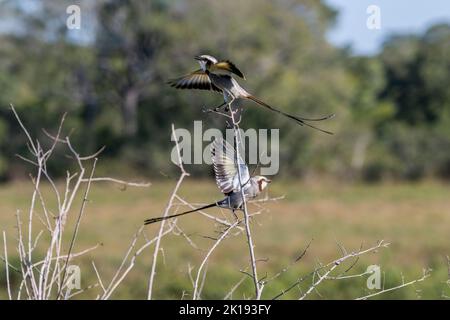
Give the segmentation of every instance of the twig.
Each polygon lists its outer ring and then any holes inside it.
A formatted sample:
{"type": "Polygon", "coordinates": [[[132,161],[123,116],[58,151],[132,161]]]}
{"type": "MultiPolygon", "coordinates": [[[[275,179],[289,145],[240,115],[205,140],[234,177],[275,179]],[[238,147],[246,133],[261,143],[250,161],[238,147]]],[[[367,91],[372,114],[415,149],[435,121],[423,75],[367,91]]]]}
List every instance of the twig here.
{"type": "MultiPolygon", "coordinates": [[[[9,268],[18,273],[22,273],[21,272],[18,268],[14,266],[10,263],[8,263],[9,268]]],[[[1,255],[0,256],[0,260],[2,260],[6,265],[6,258],[1,255]]]]}
{"type": "Polygon", "coordinates": [[[306,246],[299,256],[287,266],[282,269],[282,270],[278,272],[270,278],[264,281],[265,284],[269,283],[268,282],[273,280],[277,278],[288,271],[290,268],[304,257],[311,244],[313,240],[314,239],[311,239],[306,246]]]}
{"type": "Polygon", "coordinates": [[[9,274],[9,270],[8,255],[7,251],[6,234],[4,230],[3,232],[4,251],[5,262],[6,278],[8,296],[9,300],[12,300],[11,290],[9,274]]]}
{"type": "Polygon", "coordinates": [[[247,276],[243,276],[230,290],[224,298],[224,300],[232,299],[232,296],[235,291],[247,278],[247,276]]]}
{"type": "MultiPolygon", "coordinates": [[[[88,200],[87,197],[89,193],[91,185],[91,181],[89,181],[86,188],[84,195],[83,200],[76,223],[74,232],[70,243],[68,252],[67,257],[64,264],[61,285],[59,292],[57,296],[57,299],[59,299],[64,283],[68,264],[71,252],[75,243],[79,228],[81,220],[82,217],[85,209],[86,204],[88,200]]],[[[91,172],[90,179],[92,179],[95,169],[97,161],[95,158],[94,163],[91,172]]]]}
{"type": "MultiPolygon", "coordinates": [[[[17,293],[17,298],[21,300],[22,290],[26,291],[26,299],[49,299],[54,292],[56,295],[56,299],[60,299],[66,276],[67,267],[70,259],[96,248],[90,248],[78,253],[72,254],[84,210],[87,203],[87,196],[92,182],[101,181],[108,181],[118,183],[127,186],[141,187],[151,185],[147,183],[128,182],[108,177],[93,177],[97,160],[95,159],[90,178],[86,180],[84,162],[95,158],[104,150],[104,146],[93,154],[85,156],[80,156],[73,146],[69,138],[70,134],[63,139],[60,137],[66,114],[62,116],[57,132],[54,136],[43,129],[44,134],[51,139],[52,143],[48,150],[44,150],[38,139],[34,140],[20,118],[12,104],[11,109],[27,139],[27,146],[32,157],[30,158],[20,155],[16,156],[36,167],[36,174],[31,179],[33,190],[27,219],[24,223],[29,226],[24,237],[21,218],[17,212],[18,250],[20,263],[20,268],[16,268],[7,262],[7,257],[1,259],[5,261],[8,269],[8,281],[9,279],[9,270],[13,270],[21,274],[22,278],[17,293]],[[79,170],[74,173],[67,172],[65,190],[60,193],[47,168],[47,163],[51,158],[58,144],[64,145],[70,152],[70,158],[76,162],[79,170]],[[84,182],[88,182],[67,255],[62,255],[63,239],[63,233],[68,215],[80,191],[80,187],[84,182]],[[33,220],[36,216],[49,232],[50,240],[44,258],[34,263],[33,251],[44,242],[42,229],[37,235],[33,237],[33,220]],[[46,206],[48,202],[40,190],[44,178],[48,181],[52,188],[57,201],[57,209],[55,214],[46,206]],[[42,208],[44,217],[39,216],[36,209],[39,204],[42,208]]],[[[82,292],[87,289],[83,289],[72,294],[67,290],[65,295],[66,299],[82,292]]]]}
{"type": "MultiPolygon", "coordinates": [[[[177,192],[183,181],[185,177],[190,175],[185,171],[183,165],[182,160],[177,138],[175,133],[175,129],[172,123],[172,133],[176,146],[179,161],[178,165],[181,171],[181,174],[171,195],[166,207],[163,215],[164,217],[168,215],[171,208],[177,192]]],[[[147,299],[151,300],[152,296],[152,292],[155,274],[156,272],[156,266],[161,239],[165,225],[165,219],[161,223],[158,234],[153,254],[153,260],[149,279],[148,284],[148,292],[147,299]]]]}
{"type": "MultiPolygon", "coordinates": [[[[96,249],[102,244],[99,243],[94,246],[88,248],[79,252],[70,254],[70,256],[68,255],[62,255],[54,257],[51,258],[51,261],[55,261],[69,258],[69,261],[74,258],[84,255],[87,253],[96,249]]],[[[46,262],[45,261],[44,259],[33,264],[33,267],[36,267],[46,262]]]]}
{"type": "MultiPolygon", "coordinates": [[[[347,259],[363,255],[367,253],[375,251],[380,248],[388,247],[390,243],[386,243],[382,240],[374,246],[365,250],[360,250],[341,257],[337,259],[319,267],[314,270],[306,275],[300,278],[290,286],[286,289],[283,290],[278,294],[271,299],[275,300],[284,295],[304,281],[306,279],[317,274],[320,270],[326,269],[330,267],[334,269],[347,259]]],[[[304,299],[308,295],[328,276],[330,272],[326,272],[325,276],[326,277],[317,281],[314,280],[311,286],[304,295],[301,296],[300,299],[304,299]]]]}
{"type": "Polygon", "coordinates": [[[22,284],[25,288],[27,293],[28,298],[31,299],[34,297],[35,292],[30,290],[33,289],[32,282],[29,277],[30,265],[27,261],[25,250],[23,242],[22,223],[19,215],[19,211],[17,211],[16,214],[17,225],[18,239],[18,246],[19,258],[21,262],[20,266],[21,266],[22,275],[23,279],[18,294],[18,299],[20,299],[22,284]],[[31,288],[28,287],[31,286],[31,288]]]}
{"type": "Polygon", "coordinates": [[[104,286],[99,273],[93,260],[92,262],[91,260],[93,268],[95,272],[99,283],[103,291],[103,294],[106,293],[106,290],[104,286]]]}
{"type": "MultiPolygon", "coordinates": [[[[138,231],[135,235],[132,242],[123,260],[121,265],[117,271],[114,277],[111,281],[110,284],[106,290],[106,293],[100,299],[109,299],[112,294],[119,285],[125,278],[127,274],[131,271],[135,264],[136,259],[145,249],[156,241],[158,237],[156,237],[151,240],[149,240],[134,253],[126,270],[119,276],[121,271],[125,265],[125,263],[129,255],[135,246],[139,235],[143,232],[144,226],[141,226],[138,231]]],[[[173,223],[172,226],[164,231],[161,238],[173,231],[173,223]]]]}
{"type": "Polygon", "coordinates": [[[400,285],[379,291],[372,294],[367,295],[362,297],[357,298],[356,300],[366,300],[369,298],[376,296],[392,291],[420,282],[424,281],[424,280],[430,276],[430,274],[429,270],[424,270],[423,276],[421,278],[405,283],[404,282],[400,285]]]}
{"type": "Polygon", "coordinates": [[[83,182],[90,182],[88,181],[95,182],[111,182],[127,186],[138,187],[147,187],[151,186],[151,183],[150,182],[142,183],[134,182],[130,182],[118,179],[107,177],[97,177],[99,178],[85,179],[80,180],[83,182]]]}
{"type": "Polygon", "coordinates": [[[142,233],[144,226],[141,226],[137,232],[136,232],[128,249],[123,259],[121,264],[110,282],[110,283],[106,289],[106,292],[102,295],[101,299],[107,299],[118,285],[119,284],[121,280],[119,279],[120,281],[116,281],[116,279],[119,275],[125,264],[129,255],[135,246],[138,238],[141,233],[142,233]]]}
{"type": "Polygon", "coordinates": [[[34,155],[37,155],[37,150],[32,138],[25,126],[23,124],[14,107],[13,104],[10,104],[10,107],[15,117],[23,131],[26,135],[30,144],[34,155]]]}
{"type": "MultiPolygon", "coordinates": [[[[255,291],[255,300],[260,300],[262,291],[258,279],[256,263],[254,248],[249,222],[249,215],[247,209],[247,204],[243,188],[243,184],[239,162],[240,156],[240,147],[242,143],[242,138],[240,135],[239,125],[239,121],[236,121],[232,107],[233,99],[228,103],[231,119],[233,123],[234,132],[236,149],[236,159],[239,182],[240,187],[240,191],[243,203],[242,207],[244,214],[244,220],[248,245],[249,247],[250,258],[254,285],[255,291]]],[[[244,156],[242,159],[244,159],[245,155],[244,156]]]]}
{"type": "Polygon", "coordinates": [[[203,268],[207,262],[212,253],[233,228],[239,224],[239,221],[236,221],[236,222],[226,229],[213,245],[208,252],[204,258],[198,269],[197,274],[197,276],[195,280],[194,287],[193,299],[196,300],[200,298],[200,294],[198,286],[199,279],[203,268]]]}
{"type": "Polygon", "coordinates": [[[267,197],[260,199],[254,199],[247,202],[249,203],[259,203],[274,202],[285,199],[285,195],[281,195],[283,196],[273,197],[267,197]]]}
{"type": "Polygon", "coordinates": [[[197,250],[201,250],[193,240],[175,223],[173,223],[174,227],[177,230],[173,232],[179,235],[183,236],[186,240],[193,248],[197,250]]]}
{"type": "Polygon", "coordinates": [[[80,290],[73,293],[69,295],[67,295],[67,299],[70,299],[77,295],[82,293],[90,289],[94,288],[98,286],[98,284],[92,284],[94,285],[90,285],[83,289],[80,289],[80,290]]]}
{"type": "MultiPolygon", "coordinates": [[[[319,277],[317,281],[313,282],[313,283],[310,287],[298,300],[302,300],[308,296],[312,291],[316,289],[319,284],[325,279],[327,278],[329,274],[339,266],[341,265],[341,263],[350,258],[359,256],[364,254],[375,250],[381,247],[383,242],[384,241],[380,241],[377,245],[368,249],[364,250],[362,250],[348,254],[340,258],[325,266],[325,268],[330,265],[332,266],[322,275],[319,275],[319,277]]],[[[383,246],[385,247],[390,244],[384,244],[383,246]]],[[[317,275],[319,270],[316,270],[317,275]]],[[[323,268],[318,268],[321,269],[323,268]]]]}

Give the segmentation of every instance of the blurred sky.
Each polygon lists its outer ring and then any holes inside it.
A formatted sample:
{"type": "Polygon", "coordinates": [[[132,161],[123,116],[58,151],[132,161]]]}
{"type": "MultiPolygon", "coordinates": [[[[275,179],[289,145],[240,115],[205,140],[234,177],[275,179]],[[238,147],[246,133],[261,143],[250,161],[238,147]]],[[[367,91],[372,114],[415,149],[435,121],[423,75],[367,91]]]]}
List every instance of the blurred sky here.
{"type": "Polygon", "coordinates": [[[412,33],[423,32],[431,25],[440,22],[445,22],[450,23],[450,0],[358,0],[325,0],[326,3],[339,11],[337,23],[328,34],[328,39],[334,44],[341,46],[350,44],[355,54],[362,54],[366,55],[376,54],[380,48],[386,36],[393,33],[412,33]],[[376,5],[380,8],[381,14],[381,30],[369,30],[366,26],[366,21],[369,16],[366,12],[368,5],[376,5]]]}
{"type": "MultiPolygon", "coordinates": [[[[337,24],[328,31],[328,38],[331,43],[340,46],[350,45],[355,54],[369,55],[377,53],[386,37],[393,33],[415,33],[424,31],[432,24],[445,22],[450,24],[450,0],[323,0],[329,5],[338,10],[337,24]],[[371,30],[367,28],[366,22],[369,15],[366,11],[369,5],[377,5],[381,11],[381,30],[371,30]]],[[[94,3],[88,0],[79,0],[75,2],[84,10],[83,23],[84,28],[69,33],[69,37],[79,42],[89,43],[93,39],[95,24],[93,17],[86,16],[86,12],[91,12],[90,7],[94,3]]],[[[17,24],[3,17],[0,21],[0,33],[9,32],[17,28],[17,24]]],[[[20,5],[33,11],[37,9],[35,0],[21,0],[20,5]]],[[[0,0],[0,4],[6,1],[0,0]]]]}

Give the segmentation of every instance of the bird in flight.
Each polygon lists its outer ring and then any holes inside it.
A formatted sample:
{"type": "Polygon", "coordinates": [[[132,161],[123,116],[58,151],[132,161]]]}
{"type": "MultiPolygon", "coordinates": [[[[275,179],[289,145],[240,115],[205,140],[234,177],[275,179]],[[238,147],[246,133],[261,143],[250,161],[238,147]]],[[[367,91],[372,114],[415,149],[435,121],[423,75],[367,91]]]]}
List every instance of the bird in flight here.
{"type": "Polygon", "coordinates": [[[167,81],[171,86],[180,89],[195,89],[216,91],[223,94],[224,102],[212,110],[217,111],[225,104],[231,104],[236,99],[246,99],[251,100],[264,107],[274,112],[278,113],[295,121],[300,125],[304,125],[328,134],[333,134],[330,132],[316,127],[307,122],[314,121],[323,121],[331,118],[335,115],[333,114],[320,118],[306,118],[294,116],[277,109],[267,104],[254,96],[241,87],[237,81],[232,76],[233,74],[245,79],[243,74],[230,60],[218,60],[214,57],[209,55],[202,55],[194,57],[200,63],[200,69],[194,71],[184,76],[167,81]]]}
{"type": "Polygon", "coordinates": [[[144,224],[146,225],[181,216],[198,211],[213,207],[218,207],[232,210],[234,214],[234,211],[243,209],[243,199],[241,193],[241,184],[245,199],[248,200],[256,197],[267,187],[271,180],[263,176],[255,176],[251,177],[247,166],[241,157],[237,158],[236,150],[225,140],[221,139],[217,139],[212,143],[211,154],[215,177],[216,182],[221,192],[225,194],[225,198],[221,200],[202,207],[184,212],[163,217],[152,218],[145,220],[144,224]],[[239,172],[240,172],[241,179],[239,179],[239,172]]]}

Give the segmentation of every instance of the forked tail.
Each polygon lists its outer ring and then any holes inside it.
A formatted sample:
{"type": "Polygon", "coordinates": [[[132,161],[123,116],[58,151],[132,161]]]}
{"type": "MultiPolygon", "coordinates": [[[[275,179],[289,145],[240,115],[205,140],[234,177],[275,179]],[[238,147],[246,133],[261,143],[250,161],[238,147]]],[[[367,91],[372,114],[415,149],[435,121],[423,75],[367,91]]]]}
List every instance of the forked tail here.
{"type": "Polygon", "coordinates": [[[334,133],[318,128],[306,122],[308,121],[321,121],[329,119],[334,117],[334,114],[319,118],[307,118],[299,117],[288,114],[269,105],[255,97],[251,95],[245,97],[255,102],[260,105],[265,107],[273,111],[283,115],[295,121],[300,125],[304,125],[309,127],[327,134],[332,134],[334,133]]]}
{"type": "Polygon", "coordinates": [[[177,217],[188,214],[194,212],[217,206],[217,203],[213,203],[199,208],[184,212],[177,214],[166,216],[154,218],[151,218],[144,221],[144,225],[146,225],[158,222],[169,219],[177,217]]]}

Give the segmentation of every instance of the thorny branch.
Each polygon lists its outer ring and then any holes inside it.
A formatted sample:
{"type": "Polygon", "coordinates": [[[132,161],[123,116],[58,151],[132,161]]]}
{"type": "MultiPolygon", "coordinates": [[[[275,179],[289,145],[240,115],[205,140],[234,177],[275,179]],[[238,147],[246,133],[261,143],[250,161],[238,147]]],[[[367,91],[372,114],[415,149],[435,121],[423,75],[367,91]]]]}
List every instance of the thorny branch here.
{"type": "MultiPolygon", "coordinates": [[[[185,171],[181,158],[181,155],[178,143],[178,140],[175,133],[175,129],[172,123],[172,134],[176,145],[177,153],[179,161],[178,165],[181,171],[181,174],[172,193],[170,197],[163,216],[167,216],[172,206],[178,190],[185,177],[190,175],[185,171]]],[[[151,300],[152,296],[154,279],[156,272],[156,266],[160,245],[162,235],[164,231],[165,223],[165,219],[161,223],[153,254],[153,259],[148,286],[148,292],[147,299],[151,300]]]]}
{"type": "MultiPolygon", "coordinates": [[[[240,166],[241,165],[237,165],[238,173],[240,188],[241,196],[243,200],[242,208],[244,213],[244,221],[246,232],[247,240],[249,248],[250,259],[252,272],[252,277],[254,285],[255,293],[255,299],[259,300],[261,297],[263,286],[258,280],[256,261],[253,242],[250,225],[248,212],[247,207],[247,202],[245,197],[241,172],[240,166]]],[[[235,150],[236,148],[235,156],[237,160],[240,159],[239,151],[240,153],[240,147],[242,144],[242,139],[239,128],[239,124],[240,120],[235,120],[235,112],[232,107],[233,99],[228,104],[231,119],[233,124],[235,143],[235,150]]],[[[245,155],[241,158],[245,159],[245,155]]],[[[237,164],[240,162],[236,160],[237,164]]]]}
{"type": "MultiPolygon", "coordinates": [[[[61,137],[62,129],[66,115],[62,116],[56,135],[52,135],[44,130],[44,132],[51,142],[50,148],[45,149],[39,140],[33,138],[20,118],[13,105],[9,106],[26,137],[30,158],[22,155],[16,155],[21,159],[32,165],[36,168],[36,175],[30,177],[33,185],[33,192],[27,218],[24,224],[28,226],[26,234],[22,228],[23,224],[20,211],[16,213],[17,225],[17,246],[20,262],[19,269],[9,264],[5,245],[4,251],[5,257],[1,258],[6,263],[7,271],[13,270],[22,276],[17,292],[17,299],[21,299],[24,288],[27,299],[49,299],[62,297],[66,299],[85,290],[70,295],[68,290],[65,295],[61,295],[63,290],[69,259],[85,254],[98,246],[74,254],[70,253],[76,242],[76,236],[80,227],[81,217],[84,211],[91,184],[98,181],[109,181],[131,186],[149,186],[148,182],[144,184],[131,183],[108,177],[93,177],[94,169],[89,177],[85,177],[85,162],[93,160],[95,168],[96,157],[105,149],[102,148],[92,155],[80,156],[72,145],[69,136],[61,137]],[[47,168],[47,164],[51,159],[58,145],[65,146],[78,167],[78,171],[71,174],[67,172],[64,189],[60,191],[47,168]],[[67,218],[72,211],[75,200],[78,196],[81,184],[85,182],[88,184],[75,228],[71,237],[68,253],[63,255],[63,234],[65,230],[67,218]],[[44,181],[49,183],[56,199],[56,208],[49,208],[47,203],[49,203],[41,191],[41,186],[44,181]],[[41,222],[46,229],[39,231],[34,237],[33,227],[35,218],[41,222]],[[41,248],[46,248],[45,253],[42,259],[36,258],[33,252],[37,247],[39,242],[41,248]],[[49,234],[49,240],[46,244],[41,240],[44,230],[49,234]],[[39,213],[38,206],[43,211],[43,218],[39,213]]],[[[10,298],[13,291],[9,290],[10,298]]],[[[8,272],[8,286],[10,285],[8,272]]]]}
{"type": "MultiPolygon", "coordinates": [[[[24,133],[31,156],[16,155],[37,170],[31,177],[33,192],[27,217],[24,221],[20,211],[16,212],[17,226],[17,249],[21,265],[15,266],[9,262],[5,231],[3,234],[3,254],[0,258],[5,264],[7,292],[10,300],[17,291],[17,300],[24,296],[28,299],[45,299],[58,298],[69,299],[88,290],[99,288],[97,299],[110,299],[134,267],[137,259],[148,248],[154,244],[153,256],[148,283],[147,299],[152,299],[159,253],[162,249],[161,242],[166,235],[173,234],[184,237],[193,248],[200,249],[181,228],[175,219],[166,223],[162,222],[156,236],[148,239],[142,225],[136,232],[117,270],[109,282],[105,281],[95,263],[91,262],[98,282],[72,293],[67,287],[64,295],[67,267],[71,260],[95,249],[99,244],[72,254],[81,224],[81,220],[92,183],[103,182],[117,183],[125,187],[149,187],[150,183],[129,182],[111,177],[94,177],[95,164],[104,146],[91,155],[80,156],[73,146],[69,137],[61,137],[65,114],[61,120],[55,136],[44,130],[45,135],[52,141],[51,146],[46,150],[38,140],[33,139],[11,104],[11,109],[24,133]],[[65,146],[78,167],[77,172],[67,172],[63,190],[59,190],[46,165],[56,149],[57,145],[65,146]],[[67,253],[63,254],[63,236],[68,215],[72,213],[74,200],[79,196],[80,186],[87,183],[67,253]],[[43,180],[49,183],[56,199],[56,209],[48,208],[48,202],[41,190],[43,180]],[[22,275],[17,290],[11,288],[10,271],[22,275]],[[43,224],[44,230],[32,232],[35,218],[43,224]],[[38,244],[46,249],[42,258],[33,253],[38,244]],[[85,162],[93,161],[91,174],[86,176],[85,162]],[[46,231],[49,237],[41,237],[46,231]],[[145,239],[143,244],[138,244],[141,239],[145,239]],[[23,225],[29,227],[23,231],[23,225]],[[43,211],[40,215],[38,208],[43,211]],[[43,242],[48,238],[48,243],[43,242]]],[[[251,264],[241,271],[245,275],[225,294],[225,299],[232,298],[234,292],[250,277],[253,281],[255,299],[260,299],[265,286],[290,270],[304,257],[310,246],[311,241],[293,262],[271,277],[266,276],[258,278],[257,262],[262,261],[255,258],[254,245],[250,227],[250,217],[261,214],[262,210],[249,214],[242,188],[241,195],[244,200],[243,208],[244,216],[243,222],[237,219],[234,223],[202,211],[198,213],[221,227],[211,247],[208,249],[197,270],[195,280],[190,273],[194,268],[189,268],[193,289],[192,299],[200,299],[203,288],[206,281],[207,267],[213,253],[226,238],[244,233],[246,234],[251,264]]],[[[381,241],[376,245],[370,248],[349,253],[341,246],[341,257],[324,265],[321,265],[279,293],[272,299],[278,299],[311,277],[312,284],[300,295],[300,299],[305,299],[322,284],[327,281],[363,277],[366,273],[347,275],[362,255],[390,245],[381,241]],[[338,275],[332,273],[345,261],[353,260],[352,265],[338,275]]],[[[184,169],[174,126],[171,126],[178,154],[178,163],[181,173],[164,211],[164,216],[168,215],[173,208],[182,205],[194,208],[194,204],[188,202],[178,195],[178,191],[185,177],[190,176],[184,169]]],[[[240,119],[236,119],[231,100],[228,104],[229,114],[220,113],[232,122],[235,133],[236,156],[239,157],[239,147],[242,142],[239,126],[240,119]]],[[[407,282],[403,281],[400,285],[378,291],[357,299],[366,299],[424,281],[430,275],[427,270],[421,278],[407,282]]],[[[266,198],[247,202],[257,204],[264,202],[280,200],[284,197],[266,198]]],[[[237,165],[240,183],[242,187],[240,167],[237,165]]]]}

